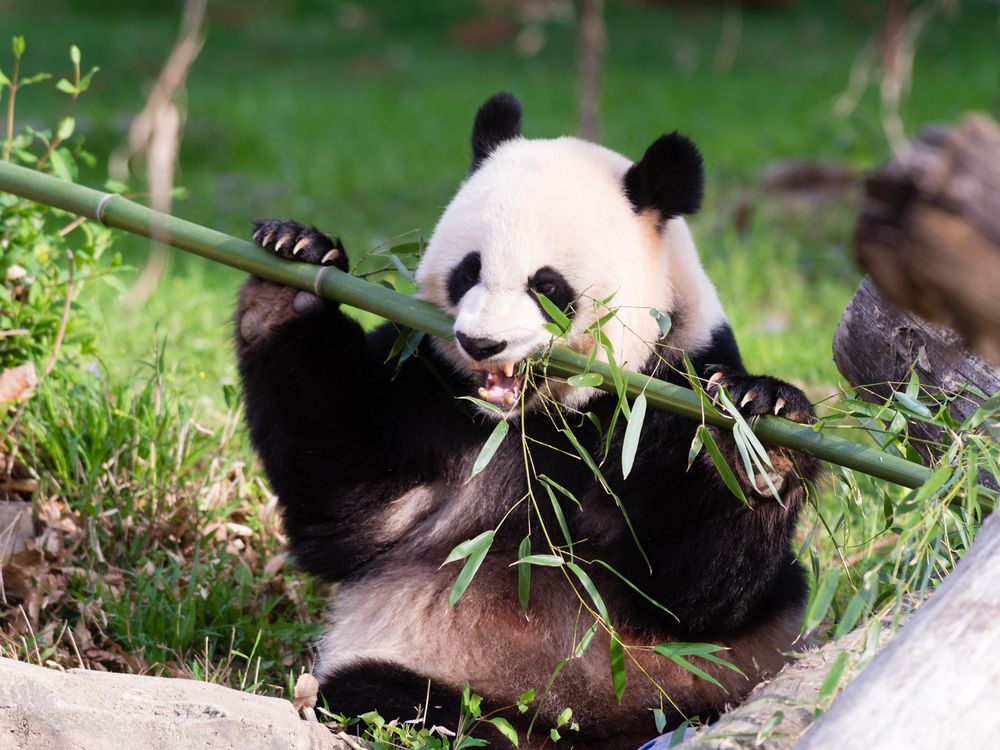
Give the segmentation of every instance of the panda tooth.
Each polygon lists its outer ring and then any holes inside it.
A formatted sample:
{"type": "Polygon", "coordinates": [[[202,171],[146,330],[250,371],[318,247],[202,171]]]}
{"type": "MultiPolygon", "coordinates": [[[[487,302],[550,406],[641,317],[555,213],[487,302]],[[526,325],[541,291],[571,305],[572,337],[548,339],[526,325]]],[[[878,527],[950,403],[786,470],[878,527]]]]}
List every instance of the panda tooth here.
{"type": "Polygon", "coordinates": [[[503,371],[506,377],[512,377],[514,372],[514,366],[515,366],[513,362],[507,362],[502,365],[503,371]]]}
{"type": "Polygon", "coordinates": [[[480,387],[478,390],[478,395],[485,400],[489,401],[489,392],[486,388],[480,387]]]}

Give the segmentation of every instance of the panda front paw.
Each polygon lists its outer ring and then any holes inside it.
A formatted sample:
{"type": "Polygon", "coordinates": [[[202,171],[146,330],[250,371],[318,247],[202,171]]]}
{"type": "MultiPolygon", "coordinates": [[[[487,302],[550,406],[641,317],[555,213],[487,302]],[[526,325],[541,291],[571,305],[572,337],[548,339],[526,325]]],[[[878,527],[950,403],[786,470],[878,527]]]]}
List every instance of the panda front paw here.
{"type": "Polygon", "coordinates": [[[321,265],[332,265],[346,272],[348,268],[348,260],[342,244],[339,239],[333,239],[313,227],[306,227],[294,221],[275,219],[261,219],[254,223],[253,239],[255,243],[281,257],[321,265]]]}
{"type": "Polygon", "coordinates": [[[711,371],[707,388],[709,394],[715,396],[720,386],[725,388],[742,415],[747,418],[763,415],[776,415],[799,423],[809,423],[815,420],[815,412],[806,394],[795,386],[770,376],[756,376],[738,372],[717,366],[711,371]]]}

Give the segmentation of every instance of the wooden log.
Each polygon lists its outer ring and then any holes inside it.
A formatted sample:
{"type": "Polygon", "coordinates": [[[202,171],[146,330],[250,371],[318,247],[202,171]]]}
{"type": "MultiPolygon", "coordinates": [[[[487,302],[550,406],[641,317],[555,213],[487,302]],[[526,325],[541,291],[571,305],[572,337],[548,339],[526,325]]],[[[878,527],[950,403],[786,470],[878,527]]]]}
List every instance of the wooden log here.
{"type": "Polygon", "coordinates": [[[930,130],[896,157],[894,161],[866,181],[866,194],[855,235],[855,250],[859,261],[890,301],[917,312],[923,318],[953,328],[963,336],[971,348],[989,360],[1000,365],[1000,165],[1000,126],[989,117],[972,115],[952,130],[930,130]]]}
{"type": "Polygon", "coordinates": [[[884,651],[843,692],[797,747],[801,750],[870,750],[874,748],[933,748],[937,750],[996,747],[1000,732],[1000,712],[994,710],[1000,673],[1000,518],[995,513],[985,522],[971,550],[884,651]]]}
{"type": "MultiPolygon", "coordinates": [[[[893,387],[904,390],[912,369],[918,376],[924,393],[933,395],[960,394],[950,404],[949,411],[960,422],[977,408],[983,399],[975,397],[969,386],[990,396],[1000,390],[1000,369],[965,348],[959,335],[946,327],[930,323],[914,314],[888,303],[867,276],[844,312],[834,336],[833,355],[837,367],[862,398],[878,402],[890,398],[893,387]]],[[[941,429],[914,419],[910,424],[910,435],[925,443],[915,443],[926,462],[936,455],[930,444],[938,442],[942,435],[941,429]]],[[[984,473],[983,481],[995,485],[984,473]]]]}

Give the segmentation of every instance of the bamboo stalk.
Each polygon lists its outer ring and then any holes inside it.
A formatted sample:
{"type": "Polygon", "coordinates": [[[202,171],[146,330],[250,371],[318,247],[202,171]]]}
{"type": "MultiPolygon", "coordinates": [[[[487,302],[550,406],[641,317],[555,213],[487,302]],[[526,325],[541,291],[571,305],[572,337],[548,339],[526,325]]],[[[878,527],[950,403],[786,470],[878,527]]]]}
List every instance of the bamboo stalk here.
{"type": "MultiPolygon", "coordinates": [[[[323,297],[368,311],[398,323],[440,337],[452,337],[452,320],[438,308],[327,266],[320,266],[282,259],[250,242],[150,209],[119,196],[61,180],[34,170],[7,163],[0,163],[0,190],[96,220],[104,225],[161,241],[188,252],[282,284],[314,292],[323,297]]],[[[921,486],[932,473],[922,465],[778,417],[763,417],[755,422],[754,432],[763,442],[812,454],[824,460],[911,488],[921,486]]],[[[698,396],[691,390],[630,371],[627,378],[627,390],[632,397],[644,392],[650,406],[726,428],[732,429],[732,419],[705,411],[698,396]]],[[[554,347],[548,359],[548,372],[563,378],[589,371],[599,373],[605,378],[601,388],[614,391],[610,367],[600,362],[588,363],[587,357],[563,347],[554,347]]]]}

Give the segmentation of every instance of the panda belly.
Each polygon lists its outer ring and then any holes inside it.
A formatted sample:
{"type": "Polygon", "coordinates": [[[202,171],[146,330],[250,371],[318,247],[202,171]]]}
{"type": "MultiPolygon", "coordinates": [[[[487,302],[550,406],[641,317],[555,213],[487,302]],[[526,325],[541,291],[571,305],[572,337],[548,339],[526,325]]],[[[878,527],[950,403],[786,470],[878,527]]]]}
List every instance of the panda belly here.
{"type": "Polygon", "coordinates": [[[572,657],[580,638],[592,622],[559,571],[534,567],[532,573],[531,601],[525,614],[517,600],[516,572],[500,554],[486,560],[460,602],[450,610],[446,602],[459,566],[437,567],[411,561],[405,575],[394,565],[385,566],[391,574],[360,576],[358,581],[340,585],[331,609],[331,628],[320,641],[317,671],[332,710],[340,712],[337,700],[343,698],[355,714],[375,709],[388,718],[412,719],[433,687],[432,705],[449,704],[437,720],[453,723],[458,714],[458,700],[464,679],[491,707],[509,706],[529,688],[541,697],[560,660],[568,659],[541,706],[540,727],[569,706],[582,729],[577,747],[617,748],[615,737],[626,747],[637,747],[636,739],[654,734],[650,709],[662,706],[671,724],[696,715],[704,719],[721,712],[725,704],[738,702],[761,679],[778,671],[787,659],[782,653],[792,650],[802,616],[797,607],[781,612],[746,632],[718,643],[730,649],[723,656],[738,667],[745,676],[700,660],[697,664],[724,685],[722,690],[651,651],[653,645],[671,640],[670,635],[631,631],[625,623],[617,628],[628,648],[626,660],[627,686],[622,702],[615,700],[609,669],[609,635],[600,630],[582,657],[572,657]],[[369,685],[368,674],[385,670],[385,685],[369,685]]]}

